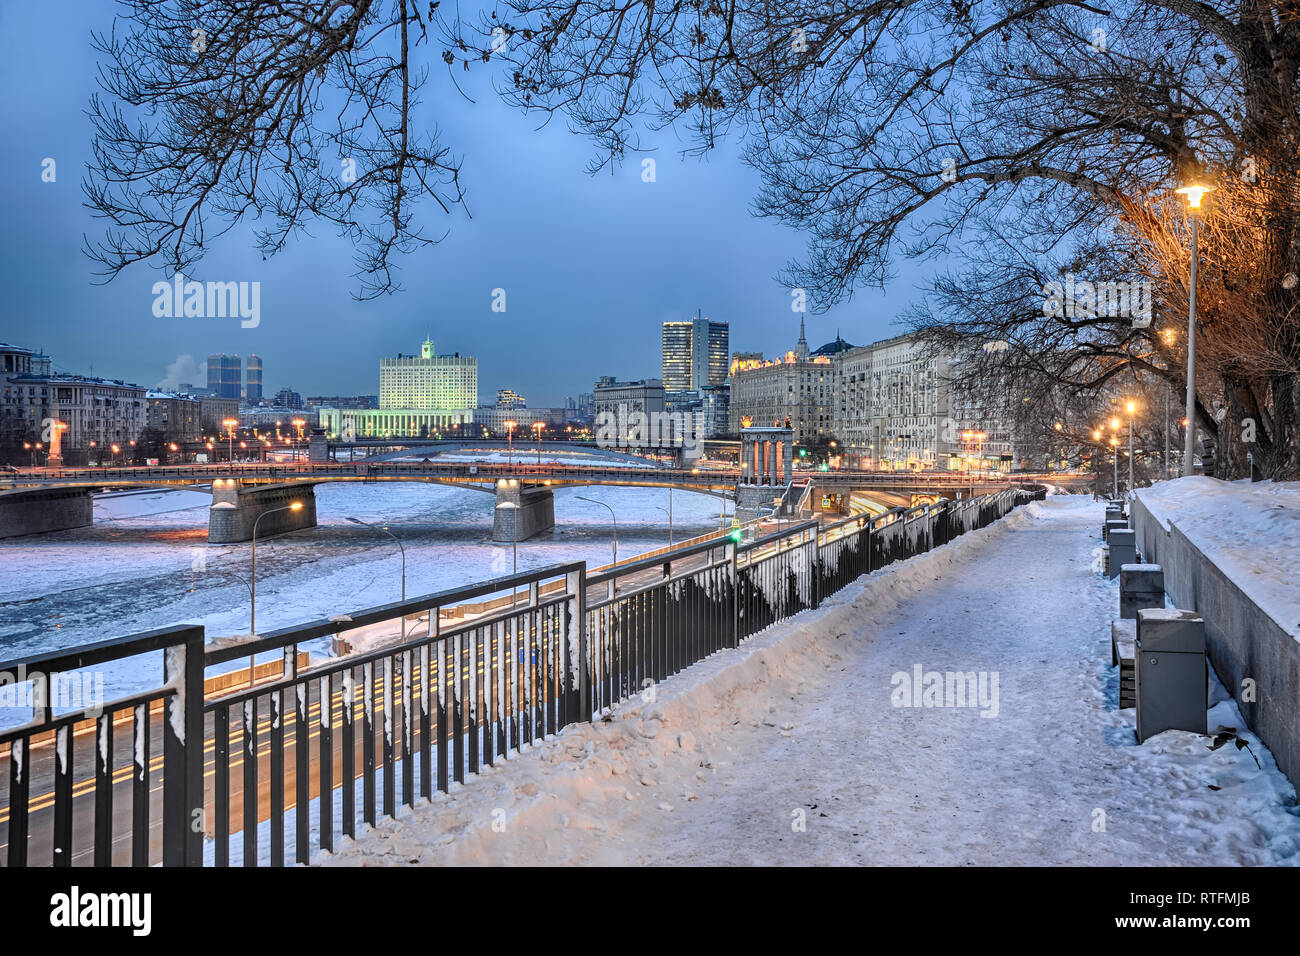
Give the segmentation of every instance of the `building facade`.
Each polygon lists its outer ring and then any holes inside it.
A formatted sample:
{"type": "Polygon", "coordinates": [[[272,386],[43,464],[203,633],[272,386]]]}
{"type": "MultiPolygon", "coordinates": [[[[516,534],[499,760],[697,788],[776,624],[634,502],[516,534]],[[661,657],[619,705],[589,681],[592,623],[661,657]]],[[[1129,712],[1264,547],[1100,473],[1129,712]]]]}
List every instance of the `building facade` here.
{"type": "Polygon", "coordinates": [[[260,404],[263,396],[263,369],[261,357],[255,354],[250,354],[247,361],[244,393],[244,397],[247,404],[252,405],[260,404]]]}
{"type": "Polygon", "coordinates": [[[836,375],[833,429],[845,467],[879,470],[1010,470],[1014,449],[1010,428],[953,383],[956,366],[952,355],[937,351],[914,335],[904,335],[838,353],[834,360],[836,375]]]}
{"type": "Polygon", "coordinates": [[[827,355],[809,353],[802,319],[797,346],[777,360],[767,361],[751,358],[737,358],[732,365],[729,411],[730,430],[734,435],[744,427],[787,427],[792,428],[796,444],[810,444],[830,437],[833,426],[833,392],[835,384],[833,360],[827,355]]]}
{"type": "Polygon", "coordinates": [[[347,407],[323,405],[317,409],[320,424],[329,436],[334,438],[455,437],[473,429],[477,402],[477,359],[470,357],[437,355],[432,340],[425,340],[419,356],[400,355],[380,360],[380,387],[378,408],[347,407]]]}
{"type": "Polygon", "coordinates": [[[208,388],[216,398],[240,400],[242,387],[242,367],[240,355],[214,353],[207,358],[207,368],[208,388]]]}
{"type": "Polygon", "coordinates": [[[206,435],[223,434],[226,430],[223,421],[240,418],[240,403],[239,398],[205,397],[199,399],[200,409],[200,424],[201,432],[206,435]]]}
{"type": "Polygon", "coordinates": [[[150,390],[146,396],[146,418],[148,427],[162,434],[164,441],[177,443],[197,441],[201,434],[201,403],[197,398],[181,393],[150,390]]]}
{"type": "Polygon", "coordinates": [[[380,409],[458,410],[475,408],[478,404],[477,360],[472,357],[463,357],[458,354],[437,356],[432,340],[425,340],[420,355],[380,359],[380,409]]]}
{"type": "Polygon", "coordinates": [[[698,317],[692,320],[663,322],[661,335],[662,357],[662,384],[667,393],[696,392],[706,386],[723,384],[728,374],[729,346],[729,327],[727,322],[715,322],[706,318],[698,317]]]}

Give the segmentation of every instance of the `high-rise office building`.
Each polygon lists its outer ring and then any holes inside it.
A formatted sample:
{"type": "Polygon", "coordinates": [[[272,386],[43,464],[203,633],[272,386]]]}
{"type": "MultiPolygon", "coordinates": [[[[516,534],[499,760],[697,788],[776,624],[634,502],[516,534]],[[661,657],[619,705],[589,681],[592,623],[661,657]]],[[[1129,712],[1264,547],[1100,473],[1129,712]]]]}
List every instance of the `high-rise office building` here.
{"type": "Polygon", "coordinates": [[[208,387],[215,397],[238,400],[241,396],[242,365],[240,356],[228,354],[211,354],[207,360],[207,369],[208,387]]]}
{"type": "Polygon", "coordinates": [[[255,354],[250,354],[247,361],[245,387],[245,399],[248,404],[257,404],[261,402],[263,395],[263,368],[261,358],[255,354]]]}
{"type": "Polygon", "coordinates": [[[477,359],[458,354],[437,356],[433,341],[425,340],[419,356],[399,354],[396,358],[382,358],[380,366],[380,408],[385,409],[412,409],[441,410],[474,409],[478,404],[477,359]]]}
{"type": "Polygon", "coordinates": [[[463,434],[474,424],[478,402],[477,359],[459,354],[437,355],[432,341],[426,339],[419,354],[380,359],[380,388],[378,408],[358,408],[320,407],[318,414],[321,425],[330,435],[379,436],[423,436],[463,434]]]}
{"type": "Polygon", "coordinates": [[[666,393],[697,391],[705,386],[722,384],[726,380],[729,369],[729,325],[725,322],[715,322],[697,315],[696,319],[664,322],[662,329],[662,379],[666,393]]]}

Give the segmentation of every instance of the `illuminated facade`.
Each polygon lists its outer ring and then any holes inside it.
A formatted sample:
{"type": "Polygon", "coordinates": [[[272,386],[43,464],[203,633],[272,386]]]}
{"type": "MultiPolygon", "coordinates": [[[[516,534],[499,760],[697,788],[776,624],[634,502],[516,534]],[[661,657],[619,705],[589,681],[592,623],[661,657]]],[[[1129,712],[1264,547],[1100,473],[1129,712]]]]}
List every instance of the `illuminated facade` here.
{"type": "Polygon", "coordinates": [[[419,356],[403,356],[380,359],[380,409],[458,410],[475,408],[478,404],[477,359],[472,357],[463,357],[458,354],[437,356],[432,340],[425,340],[419,356]]]}
{"type": "Polygon", "coordinates": [[[835,359],[835,399],[833,429],[847,468],[895,470],[1006,470],[1013,454],[1008,428],[963,396],[951,383],[954,361],[951,355],[937,352],[914,336],[904,335],[839,353],[835,359]]]}
{"type": "Polygon", "coordinates": [[[793,429],[795,442],[807,444],[832,435],[833,393],[835,379],[833,359],[823,354],[809,354],[802,320],[800,337],[795,349],[778,359],[765,361],[758,357],[738,355],[732,364],[729,415],[731,433],[737,433],[748,423],[758,427],[787,427],[793,429]]]}
{"type": "Polygon", "coordinates": [[[720,385],[728,378],[729,326],[724,322],[714,322],[704,317],[691,320],[664,322],[662,328],[662,384],[667,393],[696,392],[705,387],[720,385]]]}

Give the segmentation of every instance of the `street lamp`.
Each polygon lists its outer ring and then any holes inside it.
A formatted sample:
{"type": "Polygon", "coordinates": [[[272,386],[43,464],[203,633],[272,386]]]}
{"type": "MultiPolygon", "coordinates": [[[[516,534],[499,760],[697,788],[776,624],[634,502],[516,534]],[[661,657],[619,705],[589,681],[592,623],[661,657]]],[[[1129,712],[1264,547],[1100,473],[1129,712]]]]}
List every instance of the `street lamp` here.
{"type": "Polygon", "coordinates": [[[1186,412],[1189,423],[1185,437],[1184,459],[1182,471],[1184,478],[1194,474],[1195,362],[1195,327],[1198,250],[1198,213],[1203,195],[1213,188],[1200,185],[1189,185],[1175,191],[1187,197],[1191,223],[1191,257],[1189,283],[1189,304],[1187,358],[1186,412]]]}
{"type": "Polygon", "coordinates": [[[537,463],[540,467],[540,447],[542,431],[545,429],[545,423],[541,421],[535,421],[531,427],[535,430],[537,439],[537,463]]]}
{"type": "Polygon", "coordinates": [[[609,510],[613,521],[613,566],[617,566],[617,525],[616,516],[611,506],[602,501],[581,496],[575,496],[576,499],[600,505],[609,510]]]}
{"type": "Polygon", "coordinates": [[[1133,418],[1136,408],[1136,403],[1130,400],[1126,405],[1128,416],[1129,449],[1128,454],[1128,493],[1132,494],[1134,488],[1133,479],[1133,418]]]}
{"type": "Polygon", "coordinates": [[[669,547],[671,548],[674,542],[673,521],[673,516],[671,506],[671,489],[670,491],[670,508],[665,508],[662,506],[654,506],[659,510],[664,511],[668,517],[669,525],[669,547]]]}
{"type": "Polygon", "coordinates": [[[256,546],[258,525],[262,519],[269,515],[285,511],[298,512],[304,507],[301,501],[295,501],[286,506],[263,512],[254,522],[252,533],[252,568],[250,593],[251,597],[251,615],[250,619],[251,637],[256,638],[255,616],[256,600],[256,580],[257,558],[256,546]]]}
{"type": "Polygon", "coordinates": [[[513,464],[513,430],[518,425],[516,421],[511,420],[503,422],[508,432],[508,464],[511,468],[513,464]]]}
{"type": "MultiPolygon", "coordinates": [[[[386,525],[380,526],[366,522],[354,517],[348,516],[346,520],[353,523],[364,526],[383,532],[393,539],[398,546],[401,554],[401,599],[404,604],[406,598],[406,565],[404,547],[395,534],[390,531],[386,525]]],[[[406,621],[405,612],[401,616],[401,634],[404,643],[406,635],[406,621]]]]}
{"type": "Polygon", "coordinates": [[[1113,490],[1112,499],[1118,499],[1118,482],[1117,459],[1119,439],[1112,435],[1108,441],[1112,449],[1113,471],[1113,490]]]}
{"type": "Polygon", "coordinates": [[[222,424],[226,426],[228,431],[229,448],[228,453],[228,461],[233,462],[233,444],[234,430],[239,424],[238,419],[232,418],[223,420],[222,424]]]}

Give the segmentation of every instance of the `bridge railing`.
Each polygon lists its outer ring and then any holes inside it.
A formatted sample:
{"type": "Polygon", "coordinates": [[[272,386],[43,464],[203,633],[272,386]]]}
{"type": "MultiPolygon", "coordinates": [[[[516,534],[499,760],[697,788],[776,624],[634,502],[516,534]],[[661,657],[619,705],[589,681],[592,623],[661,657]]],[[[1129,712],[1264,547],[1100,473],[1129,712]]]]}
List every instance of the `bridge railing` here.
{"type": "Polygon", "coordinates": [[[945,543],[1045,494],[1041,487],[849,517],[831,524],[796,522],[744,543],[723,537],[633,561],[589,576],[585,563],[562,564],[273,631],[257,638],[204,647],[201,627],[175,628],[0,665],[0,671],[60,673],[163,652],[166,673],[158,686],[108,704],[103,715],[41,708],[28,724],[0,730],[0,764],[8,763],[0,805],[9,865],[50,862],[282,865],[334,847],[336,839],[442,791],[576,721],[590,721],[634,696],[653,699],[657,682],[823,600],[861,575],[945,543]],[[256,656],[281,659],[280,669],[250,665],[245,683],[203,695],[205,671],[256,656]],[[134,748],[114,748],[113,727],[130,722],[134,748]],[[93,753],[94,779],[74,785],[75,769],[93,753]],[[37,771],[54,775],[49,794],[30,784],[37,771]],[[160,738],[162,789],[150,753],[160,738]],[[78,837],[75,820],[93,820],[93,829],[78,837]]]}

